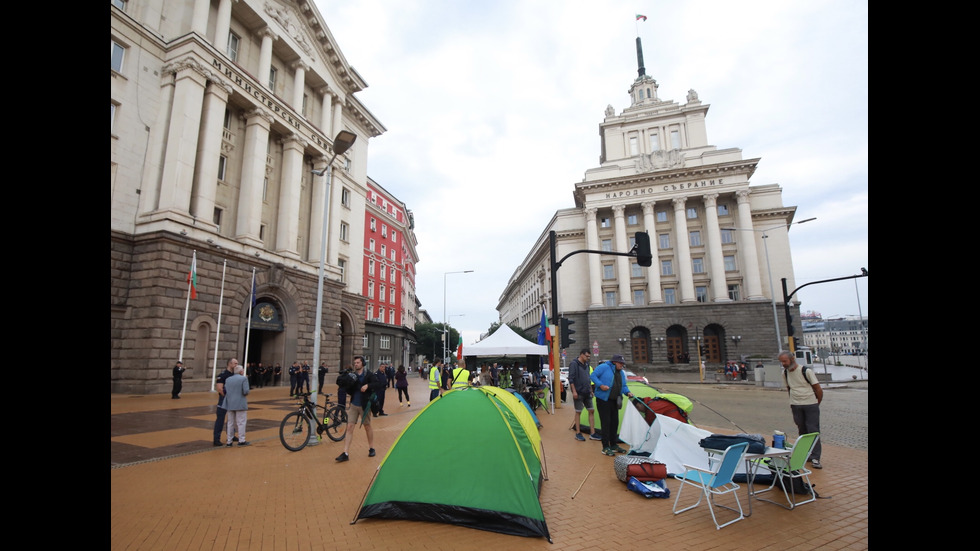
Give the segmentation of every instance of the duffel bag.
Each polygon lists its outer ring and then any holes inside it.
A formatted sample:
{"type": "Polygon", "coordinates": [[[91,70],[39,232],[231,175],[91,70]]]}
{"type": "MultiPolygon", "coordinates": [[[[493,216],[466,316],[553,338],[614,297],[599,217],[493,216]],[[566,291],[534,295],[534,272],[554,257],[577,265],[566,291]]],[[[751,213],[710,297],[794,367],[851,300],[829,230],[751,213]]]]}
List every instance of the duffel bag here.
{"type": "Polygon", "coordinates": [[[662,480],[667,477],[667,472],[666,465],[662,463],[644,463],[628,464],[626,473],[627,477],[631,477],[635,478],[641,482],[654,482],[662,480]]]}
{"type": "Polygon", "coordinates": [[[618,479],[622,482],[627,482],[628,478],[627,470],[629,466],[639,464],[646,464],[659,465],[663,470],[663,475],[659,478],[666,478],[666,465],[647,456],[635,455],[630,455],[617,455],[614,459],[614,470],[618,479]]]}

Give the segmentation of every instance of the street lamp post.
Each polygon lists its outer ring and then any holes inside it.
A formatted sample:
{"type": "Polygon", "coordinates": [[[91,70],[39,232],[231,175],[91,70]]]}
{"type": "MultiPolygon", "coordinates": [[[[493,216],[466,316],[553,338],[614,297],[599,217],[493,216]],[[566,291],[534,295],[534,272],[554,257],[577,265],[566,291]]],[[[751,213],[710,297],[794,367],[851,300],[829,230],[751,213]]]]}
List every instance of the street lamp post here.
{"type": "Polygon", "coordinates": [[[447,340],[446,327],[448,324],[448,319],[446,315],[447,310],[446,305],[446,294],[447,276],[451,274],[468,273],[472,273],[474,270],[465,270],[461,271],[444,272],[444,307],[443,346],[443,361],[446,362],[447,352],[447,340]]]}
{"type": "MultiPolygon", "coordinates": [[[[316,314],[315,322],[312,394],[311,401],[316,404],[318,398],[318,373],[320,361],[321,332],[323,301],[324,270],[325,264],[329,207],[330,186],[332,181],[332,165],[337,156],[347,151],[353,144],[357,137],[354,133],[342,129],[334,139],[332,147],[333,154],[325,169],[311,171],[316,176],[320,176],[326,173],[321,240],[321,247],[319,263],[316,314]]],[[[309,436],[312,444],[315,437],[312,430],[309,436]]]]}
{"type": "Polygon", "coordinates": [[[774,323],[777,345],[776,350],[777,354],[783,350],[779,325],[777,310],[776,294],[773,282],[768,247],[768,232],[774,229],[787,227],[791,225],[804,223],[816,220],[816,216],[801,221],[764,228],[759,229],[753,228],[723,228],[726,229],[744,231],[757,231],[762,233],[769,285],[774,323]]]}

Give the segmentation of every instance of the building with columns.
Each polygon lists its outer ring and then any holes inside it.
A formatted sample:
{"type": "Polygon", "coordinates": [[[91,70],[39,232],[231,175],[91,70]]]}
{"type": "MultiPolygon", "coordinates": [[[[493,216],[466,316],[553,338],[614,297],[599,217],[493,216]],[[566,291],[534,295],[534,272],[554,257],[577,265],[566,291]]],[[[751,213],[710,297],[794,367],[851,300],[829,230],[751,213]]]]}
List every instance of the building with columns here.
{"type": "Polygon", "coordinates": [[[787,278],[787,288],[795,288],[788,233],[797,208],[782,205],[781,188],[775,184],[754,185],[751,180],[760,158],[743,159],[740,148],[719,149],[708,141],[706,122],[709,105],[702,103],[694,89],[689,91],[684,104],[658,98],[658,82],[645,73],[640,42],[637,37],[638,75],[629,88],[630,105],[617,114],[610,104],[599,127],[600,140],[599,166],[587,170],[582,181],[574,184],[574,207],[557,211],[505,287],[497,305],[501,323],[514,323],[532,334],[539,323],[542,307],[574,321],[569,357],[575,357],[581,348],[597,349],[596,362],[621,352],[633,368],[696,369],[700,352],[709,368],[749,356],[775,357],[779,349],[787,348],[780,278],[787,278]],[[604,252],[631,252],[637,231],[649,234],[653,258],[651,267],[641,267],[635,257],[600,254],[604,252]],[[561,263],[555,275],[551,273],[551,232],[555,234],[555,261],[561,263]],[[557,277],[558,309],[552,308],[551,277],[557,277]],[[774,318],[773,296],[779,304],[774,318]]]}
{"type": "Polygon", "coordinates": [[[212,389],[214,374],[230,359],[288,366],[295,360],[316,365],[313,355],[319,267],[324,264],[321,358],[332,368],[350,362],[364,347],[366,300],[362,294],[369,141],[387,130],[354,95],[368,85],[346,59],[314,3],[308,0],[112,0],[110,14],[111,63],[110,80],[111,118],[110,154],[111,392],[151,393],[168,391],[174,361],[183,359],[185,391],[212,389]],[[356,143],[329,166],[334,138],[343,130],[356,134],[356,143]],[[196,265],[196,298],[189,300],[188,275],[196,265]]]}

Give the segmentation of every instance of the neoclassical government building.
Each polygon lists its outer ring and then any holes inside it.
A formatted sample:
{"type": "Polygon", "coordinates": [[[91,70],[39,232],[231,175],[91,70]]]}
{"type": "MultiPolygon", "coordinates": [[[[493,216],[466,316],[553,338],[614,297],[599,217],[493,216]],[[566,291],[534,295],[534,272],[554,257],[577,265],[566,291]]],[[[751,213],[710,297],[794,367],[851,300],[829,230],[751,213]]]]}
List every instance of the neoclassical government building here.
{"type": "Polygon", "coordinates": [[[321,358],[332,368],[350,363],[353,356],[368,351],[387,361],[408,361],[408,345],[418,308],[414,292],[415,243],[409,209],[367,178],[369,141],[387,130],[354,95],[368,85],[347,60],[313,2],[306,0],[112,0],[110,14],[111,64],[110,240],[111,300],[110,378],[112,392],[152,393],[170,390],[171,367],[183,357],[185,391],[211,389],[214,374],[230,358],[289,366],[295,360],[310,362],[314,351],[319,265],[324,264],[321,358]],[[384,316],[369,316],[369,301],[364,294],[367,267],[376,265],[385,278],[384,316]],[[335,156],[334,139],[343,131],[357,136],[351,148],[335,156]],[[369,334],[395,328],[395,339],[377,339],[386,346],[378,349],[369,334]],[[192,262],[196,268],[196,298],[188,299],[192,262]],[[366,228],[385,227],[385,241],[376,241],[366,228]],[[377,242],[378,252],[364,248],[377,242]]]}
{"type": "MultiPolygon", "coordinates": [[[[610,104],[600,125],[599,166],[587,170],[582,181],[574,184],[574,207],[557,211],[507,284],[496,307],[502,323],[513,323],[532,333],[539,323],[543,307],[552,315],[551,277],[557,277],[558,313],[574,322],[574,343],[566,352],[569,361],[583,348],[599,348],[594,362],[622,352],[631,367],[678,369],[695,368],[702,347],[707,368],[749,356],[775,357],[779,349],[787,349],[781,278],[787,278],[787,288],[795,289],[789,239],[796,208],[783,205],[781,188],[775,184],[754,184],[751,180],[760,158],[743,159],[741,149],[710,146],[706,124],[709,107],[690,89],[683,104],[659,98],[657,81],[645,73],[640,43],[637,37],[638,75],[629,88],[630,105],[617,114],[610,104]],[[551,232],[556,233],[556,261],[578,251],[630,252],[637,232],[648,232],[654,261],[650,267],[641,267],[634,257],[581,252],[567,257],[554,275],[551,271],[551,232]],[[778,303],[779,338],[774,318],[773,295],[778,303]]],[[[798,325],[798,303],[793,308],[798,325]]]]}

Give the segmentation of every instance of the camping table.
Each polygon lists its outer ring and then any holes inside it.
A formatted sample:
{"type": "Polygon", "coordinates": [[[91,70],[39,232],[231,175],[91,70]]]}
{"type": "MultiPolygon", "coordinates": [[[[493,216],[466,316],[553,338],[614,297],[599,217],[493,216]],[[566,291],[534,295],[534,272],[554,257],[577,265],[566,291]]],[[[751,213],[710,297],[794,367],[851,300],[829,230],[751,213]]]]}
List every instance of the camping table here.
{"type": "MultiPolygon", "coordinates": [[[[792,452],[792,448],[785,449],[769,447],[767,446],[763,453],[745,453],[743,456],[746,466],[746,486],[747,490],[748,512],[743,515],[747,517],[752,516],[752,500],[755,495],[754,486],[754,479],[761,464],[761,459],[779,457],[788,457],[792,452]]],[[[723,454],[725,450],[709,449],[705,449],[709,456],[709,466],[715,460],[714,456],[723,454]]]]}

